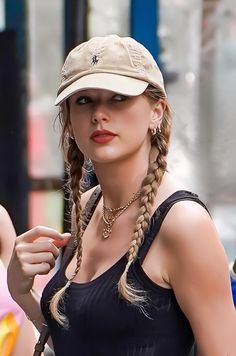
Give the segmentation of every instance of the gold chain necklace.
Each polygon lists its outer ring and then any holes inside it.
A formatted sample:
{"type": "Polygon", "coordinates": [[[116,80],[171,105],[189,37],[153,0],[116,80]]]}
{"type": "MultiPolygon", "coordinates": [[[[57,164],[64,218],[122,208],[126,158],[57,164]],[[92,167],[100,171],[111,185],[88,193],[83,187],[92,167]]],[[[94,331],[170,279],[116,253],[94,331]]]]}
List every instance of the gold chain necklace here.
{"type": "Polygon", "coordinates": [[[103,221],[105,225],[105,227],[103,229],[102,235],[104,239],[106,239],[111,235],[112,229],[113,226],[118,217],[127,210],[128,207],[136,200],[140,197],[141,193],[141,191],[137,191],[128,202],[127,204],[122,206],[118,208],[109,208],[104,206],[106,205],[103,205],[102,216],[103,221]]]}

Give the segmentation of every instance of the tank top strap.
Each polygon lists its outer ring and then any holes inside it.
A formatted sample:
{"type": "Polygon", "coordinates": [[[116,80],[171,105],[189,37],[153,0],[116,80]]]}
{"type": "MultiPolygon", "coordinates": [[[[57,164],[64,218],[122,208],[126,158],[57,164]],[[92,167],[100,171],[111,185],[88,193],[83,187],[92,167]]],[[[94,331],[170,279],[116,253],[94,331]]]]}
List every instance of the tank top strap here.
{"type": "Polygon", "coordinates": [[[144,237],[144,241],[139,251],[138,258],[141,265],[155,237],[159,231],[164,220],[167,214],[173,205],[177,202],[185,200],[189,200],[194,201],[198,203],[204,207],[208,212],[210,216],[210,214],[207,208],[203,202],[199,199],[198,195],[186,190],[179,190],[174,193],[170,196],[163,202],[159,206],[156,210],[151,218],[148,229],[146,231],[144,237]]]}

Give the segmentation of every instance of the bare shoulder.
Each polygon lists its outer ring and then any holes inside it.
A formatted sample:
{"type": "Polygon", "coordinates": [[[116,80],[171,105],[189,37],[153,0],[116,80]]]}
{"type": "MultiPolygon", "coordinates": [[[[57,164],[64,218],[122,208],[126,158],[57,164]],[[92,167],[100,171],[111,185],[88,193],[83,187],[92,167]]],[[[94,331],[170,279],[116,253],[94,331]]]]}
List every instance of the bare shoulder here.
{"type": "MultiPolygon", "coordinates": [[[[169,283],[180,298],[179,302],[182,304],[188,294],[189,297],[194,291],[195,297],[191,296],[193,301],[198,293],[198,298],[202,295],[210,294],[218,287],[223,291],[228,288],[222,288],[229,275],[227,257],[213,221],[206,209],[196,202],[192,201],[182,201],[175,204],[170,210],[165,219],[160,233],[160,237],[167,257],[165,268],[165,273],[169,283]]],[[[189,299],[185,306],[189,303],[189,299]]],[[[192,305],[191,302],[188,306],[192,305]]]]}
{"type": "Polygon", "coordinates": [[[10,219],[9,215],[6,209],[1,205],[0,206],[0,223],[3,224],[6,222],[8,223],[10,219]]]}
{"type": "MultiPolygon", "coordinates": [[[[202,254],[203,249],[209,249],[213,246],[222,250],[222,249],[219,237],[213,221],[209,213],[199,202],[187,199],[178,201],[174,204],[168,212],[162,224],[159,235],[162,244],[169,257],[174,260],[178,258],[185,259],[202,254]]],[[[164,179],[159,192],[161,197],[158,202],[159,204],[177,191],[186,190],[176,178],[169,174],[165,174],[164,179]]]]}
{"type": "Polygon", "coordinates": [[[1,205],[0,206],[0,221],[1,229],[0,236],[4,234],[5,236],[5,233],[7,237],[7,233],[11,233],[11,235],[15,235],[13,224],[11,219],[6,209],[1,205]]]}
{"type": "Polygon", "coordinates": [[[186,282],[190,277],[193,281],[195,275],[198,279],[201,275],[203,281],[207,281],[205,274],[211,271],[208,275],[218,274],[218,276],[224,274],[227,279],[228,268],[227,257],[213,221],[206,209],[196,202],[192,201],[179,201],[171,208],[164,221],[160,233],[160,237],[166,256],[165,274],[168,282],[174,289],[178,283],[180,286],[180,278],[184,282],[186,276],[186,282]]]}
{"type": "Polygon", "coordinates": [[[175,250],[178,245],[181,249],[185,244],[187,248],[187,246],[193,244],[193,246],[198,245],[205,242],[208,240],[220,241],[214,223],[207,210],[203,206],[198,203],[194,201],[188,200],[183,200],[185,201],[180,201],[174,204],[168,213],[163,223],[161,231],[162,231],[162,237],[165,243],[169,245],[170,248],[172,245],[175,250]]]}
{"type": "Polygon", "coordinates": [[[1,205],[0,206],[0,224],[1,228],[0,233],[0,245],[1,259],[6,266],[9,261],[15,241],[16,235],[14,227],[11,219],[6,209],[1,205]]]}

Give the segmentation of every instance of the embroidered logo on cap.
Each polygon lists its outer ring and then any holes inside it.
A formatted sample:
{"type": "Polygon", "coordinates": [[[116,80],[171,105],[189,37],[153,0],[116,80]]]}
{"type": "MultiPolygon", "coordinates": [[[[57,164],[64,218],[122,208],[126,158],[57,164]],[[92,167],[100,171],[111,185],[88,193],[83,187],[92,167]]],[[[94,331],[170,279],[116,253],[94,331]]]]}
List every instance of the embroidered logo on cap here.
{"type": "Polygon", "coordinates": [[[93,64],[93,66],[97,64],[99,60],[97,55],[93,55],[91,63],[92,66],[93,64]]]}

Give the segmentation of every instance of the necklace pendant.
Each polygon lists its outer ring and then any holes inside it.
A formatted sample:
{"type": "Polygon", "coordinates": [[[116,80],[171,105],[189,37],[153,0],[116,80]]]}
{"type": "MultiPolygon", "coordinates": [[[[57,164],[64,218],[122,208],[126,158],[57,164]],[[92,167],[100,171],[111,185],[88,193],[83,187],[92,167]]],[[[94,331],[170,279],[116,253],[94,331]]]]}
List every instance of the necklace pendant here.
{"type": "Polygon", "coordinates": [[[103,233],[102,234],[104,239],[106,239],[110,236],[111,232],[111,228],[108,227],[103,229],[103,233]]]}
{"type": "Polygon", "coordinates": [[[108,208],[103,205],[102,214],[102,219],[105,225],[105,226],[102,231],[103,240],[104,239],[108,239],[111,234],[113,225],[120,215],[124,213],[131,204],[140,197],[141,193],[141,190],[136,193],[133,196],[127,204],[118,208],[108,208]]]}

